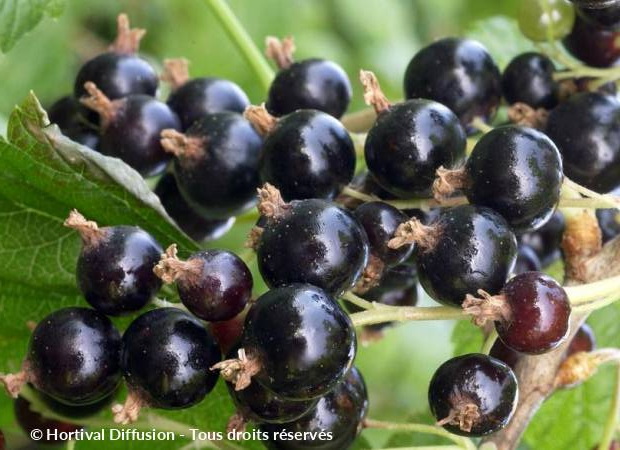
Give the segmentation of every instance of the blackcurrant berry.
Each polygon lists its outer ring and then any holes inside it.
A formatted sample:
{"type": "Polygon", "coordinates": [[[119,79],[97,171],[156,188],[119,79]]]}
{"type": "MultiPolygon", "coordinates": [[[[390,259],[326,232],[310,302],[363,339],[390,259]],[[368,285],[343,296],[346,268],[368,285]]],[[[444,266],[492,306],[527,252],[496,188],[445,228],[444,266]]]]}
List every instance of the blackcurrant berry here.
{"type": "Polygon", "coordinates": [[[494,129],[482,137],[475,146],[465,166],[466,181],[465,192],[470,203],[491,208],[500,213],[516,232],[531,231],[540,227],[548,221],[553,213],[559,200],[563,177],[561,156],[555,144],[544,134],[531,128],[516,126],[503,126],[494,129]]]}
{"type": "Polygon", "coordinates": [[[120,386],[112,393],[106,397],[92,404],[75,406],[73,405],[66,405],[55,400],[51,397],[37,390],[32,386],[31,392],[36,396],[36,400],[45,405],[48,410],[54,414],[79,422],[79,421],[93,416],[98,414],[103,410],[109,407],[116,395],[120,390],[120,386]]]}
{"type": "Polygon", "coordinates": [[[369,170],[381,186],[391,193],[402,198],[430,195],[436,171],[440,166],[453,168],[464,159],[466,142],[465,133],[454,113],[440,103],[417,99],[391,105],[381,92],[376,79],[371,72],[362,71],[360,77],[366,92],[378,115],[376,122],[368,133],[364,147],[364,155],[369,170]]]}
{"type": "Polygon", "coordinates": [[[601,4],[576,6],[575,10],[577,13],[583,20],[596,27],[618,29],[620,25],[620,3],[616,0],[612,0],[601,4]]]}
{"type": "Polygon", "coordinates": [[[190,79],[186,60],[165,60],[166,72],[162,78],[171,83],[172,91],[167,101],[170,108],[177,113],[181,122],[182,131],[186,131],[198,120],[207,114],[227,111],[231,112],[242,113],[250,103],[246,94],[238,85],[231,81],[219,78],[205,77],[190,79]]]}
{"type": "Polygon", "coordinates": [[[167,151],[175,155],[173,169],[179,190],[189,205],[200,215],[209,219],[227,219],[252,207],[256,201],[256,189],[259,184],[258,163],[262,140],[250,123],[237,113],[221,112],[205,115],[191,126],[184,135],[174,130],[166,130],[161,134],[162,144],[167,151]]]}
{"type": "MultiPolygon", "coordinates": [[[[246,388],[250,381],[249,377],[282,398],[293,400],[306,400],[321,396],[333,389],[343,378],[351,366],[356,352],[355,330],[347,314],[341,309],[333,298],[320,288],[306,284],[292,284],[288,286],[270,290],[257,299],[247,313],[241,345],[246,356],[237,360],[229,360],[238,366],[240,361],[246,368],[243,374],[235,378],[237,390],[246,388]]],[[[224,368],[227,362],[223,362],[219,368],[224,368]]]]}
{"type": "Polygon", "coordinates": [[[597,93],[582,93],[573,96],[561,104],[550,113],[545,133],[554,141],[561,153],[563,158],[564,173],[572,180],[590,189],[603,193],[610,191],[620,184],[620,102],[617,98],[597,93]]]}
{"type": "Polygon", "coordinates": [[[166,251],[161,260],[155,268],[155,273],[166,283],[176,282],[180,299],[190,312],[202,319],[208,321],[219,321],[231,319],[241,312],[250,299],[253,285],[253,279],[250,271],[245,263],[234,253],[224,250],[205,250],[192,254],[186,261],[182,261],[177,258],[176,245],[172,245],[166,251]]]}
{"type": "Polygon", "coordinates": [[[55,102],[48,110],[48,117],[51,123],[55,123],[60,129],[63,134],[74,141],[91,148],[96,149],[99,143],[99,136],[95,127],[89,124],[82,114],[83,109],[79,103],[72,96],[65,96],[55,102]]]}
{"type": "Polygon", "coordinates": [[[136,55],[144,30],[130,29],[127,15],[121,14],[118,18],[118,34],[115,42],[112,46],[110,51],[99,55],[85,63],[78,72],[74,87],[74,96],[79,99],[87,94],[85,83],[92,82],[98,86],[109,99],[118,99],[134,94],[141,94],[151,96],[155,96],[159,81],[159,77],[153,68],[148,62],[136,55]]]}
{"type": "Polygon", "coordinates": [[[210,330],[218,344],[223,354],[227,354],[240,342],[243,331],[244,323],[247,309],[233,318],[225,321],[212,322],[209,325],[210,330]]]}
{"type": "Polygon", "coordinates": [[[563,214],[556,210],[547,223],[535,231],[521,235],[519,239],[522,244],[526,245],[535,251],[543,267],[545,267],[561,257],[560,247],[565,227],[565,220],[563,214]]]}
{"type": "Polygon", "coordinates": [[[267,48],[268,56],[274,60],[280,69],[272,83],[269,89],[266,108],[274,116],[283,116],[300,109],[312,109],[322,111],[339,119],[347,109],[351,98],[351,86],[348,76],[339,65],[331,61],[315,58],[293,63],[292,55],[294,45],[291,38],[286,38],[282,41],[272,37],[267,37],[267,48]]]}
{"type": "Polygon", "coordinates": [[[436,101],[445,105],[457,115],[464,126],[468,125],[477,116],[488,122],[495,114],[501,98],[501,76],[498,68],[484,46],[477,41],[455,38],[444,38],[429,45],[418,52],[411,60],[406,70],[404,81],[405,95],[407,99],[422,98],[436,101]]]}
{"type": "Polygon", "coordinates": [[[355,167],[355,148],[347,130],[338,120],[327,114],[316,110],[298,110],[277,120],[271,116],[261,107],[253,107],[245,115],[266,136],[261,155],[259,166],[261,181],[270,183],[278,188],[285,200],[294,200],[310,198],[334,199],[353,178],[355,167]]]}
{"type": "Polygon", "coordinates": [[[489,352],[489,356],[490,356],[503,362],[511,368],[511,369],[515,370],[517,366],[518,361],[522,354],[506,346],[500,339],[496,339],[494,343],[489,352]]]}
{"type": "Polygon", "coordinates": [[[518,248],[517,258],[513,272],[516,275],[526,272],[537,271],[541,271],[542,265],[535,251],[530,247],[526,245],[521,244],[518,248]]]}
{"type": "Polygon", "coordinates": [[[551,109],[557,105],[559,100],[559,85],[553,78],[555,67],[553,61],[543,54],[534,52],[529,52],[518,55],[511,61],[502,74],[502,88],[503,94],[509,104],[520,102],[524,103],[534,108],[540,108],[551,109]]]}
{"type": "Polygon", "coordinates": [[[275,287],[297,282],[311,283],[336,296],[353,286],[360,276],[368,261],[368,237],[351,213],[328,201],[316,199],[310,199],[291,202],[283,205],[281,213],[267,220],[258,243],[257,251],[258,267],[263,278],[268,286],[275,287]]]}
{"type": "Polygon", "coordinates": [[[477,354],[469,354],[450,359],[441,365],[432,377],[429,388],[428,397],[431,410],[434,416],[445,429],[455,434],[472,437],[479,437],[499,431],[508,423],[517,405],[518,393],[517,380],[512,370],[504,363],[487,355],[477,354]]]}
{"type": "Polygon", "coordinates": [[[138,227],[123,226],[105,227],[99,228],[95,222],[88,221],[74,209],[65,222],[65,226],[75,229],[80,233],[83,245],[78,259],[76,273],[78,285],[85,298],[91,306],[108,315],[120,315],[139,310],[149,302],[161,287],[161,281],[153,272],[153,268],[158,262],[163,250],[152,236],[138,227]]]}
{"type": "MultiPolygon", "coordinates": [[[[35,429],[40,432],[40,439],[35,440],[31,437],[34,442],[45,444],[59,444],[67,441],[69,439],[61,439],[61,433],[68,433],[77,431],[83,429],[82,425],[70,423],[48,418],[31,409],[31,405],[29,401],[20,396],[14,401],[14,412],[17,423],[27,436],[39,436],[37,433],[31,434],[35,429]]],[[[3,443],[0,439],[0,449],[4,449],[3,443]]]]}
{"type": "Polygon", "coordinates": [[[361,431],[368,411],[368,396],[365,383],[359,371],[353,366],[342,381],[332,391],[321,397],[316,406],[311,409],[307,414],[292,422],[281,424],[262,424],[260,428],[269,434],[269,440],[265,443],[269,449],[297,450],[313,449],[332,450],[340,450],[349,448],[361,431]],[[289,433],[308,433],[304,439],[292,440],[283,438],[280,432],[289,433]],[[326,439],[317,434],[322,432],[331,434],[331,439],[326,439]]]}
{"type": "Polygon", "coordinates": [[[578,59],[591,66],[598,67],[609,67],[615,65],[620,58],[620,44],[618,40],[620,36],[620,32],[609,29],[605,29],[587,22],[582,16],[578,15],[571,32],[562,41],[564,46],[568,52],[578,59]]]}
{"type": "Polygon", "coordinates": [[[423,288],[432,298],[440,303],[451,306],[460,306],[468,293],[475,293],[480,289],[497,294],[504,285],[507,278],[514,266],[517,252],[516,238],[504,218],[489,208],[464,205],[444,210],[437,219],[425,227],[415,218],[401,225],[390,245],[396,247],[405,242],[413,242],[417,244],[414,250],[419,280],[423,288]]]}
{"type": "Polygon", "coordinates": [[[228,232],[235,222],[235,217],[231,217],[227,219],[205,219],[201,215],[197,214],[185,200],[178,189],[177,183],[172,173],[165,173],[158,182],[154,190],[155,194],[158,196],[165,210],[181,229],[193,239],[198,242],[215,240],[221,237],[228,232]]]}
{"type": "Polygon", "coordinates": [[[146,95],[132,95],[113,101],[106,97],[95,84],[88,82],[86,88],[90,96],[82,98],[82,103],[101,115],[101,138],[98,150],[103,154],[119,158],[146,177],[156,175],[162,172],[170,159],[170,155],[163,150],[160,140],[160,135],[163,129],[180,129],[180,124],[176,115],[166,104],[146,95]]]}
{"type": "Polygon", "coordinates": [[[121,367],[130,391],[130,397],[123,408],[115,407],[116,421],[126,423],[136,419],[131,410],[131,406],[148,406],[164,409],[178,409],[187,408],[200,402],[214,387],[218,377],[216,373],[208,369],[221,360],[221,354],[211,334],[201,321],[180,309],[171,307],[154,309],[143,314],[133,321],[123,335],[123,346],[121,358],[121,367]]]}
{"type": "MultiPolygon", "coordinates": [[[[602,233],[602,242],[605,243],[616,237],[620,232],[620,211],[616,209],[612,208],[610,209],[597,209],[596,214],[597,220],[602,233]]],[[[617,189],[610,193],[616,196],[620,194],[620,189],[617,189]]]]}
{"type": "Polygon", "coordinates": [[[121,342],[120,334],[106,316],[92,309],[75,307],[69,307],[58,310],[42,319],[36,326],[30,338],[28,353],[20,373],[1,377],[8,392],[16,397],[24,383],[29,382],[41,392],[66,405],[75,406],[90,405],[99,402],[108,397],[115,391],[122,377],[119,369],[121,342]]]}
{"type": "Polygon", "coordinates": [[[583,323],[577,331],[573,337],[566,351],[566,358],[576,353],[581,352],[589,352],[593,351],[596,347],[596,341],[595,337],[594,332],[591,327],[587,323],[583,323]]]}

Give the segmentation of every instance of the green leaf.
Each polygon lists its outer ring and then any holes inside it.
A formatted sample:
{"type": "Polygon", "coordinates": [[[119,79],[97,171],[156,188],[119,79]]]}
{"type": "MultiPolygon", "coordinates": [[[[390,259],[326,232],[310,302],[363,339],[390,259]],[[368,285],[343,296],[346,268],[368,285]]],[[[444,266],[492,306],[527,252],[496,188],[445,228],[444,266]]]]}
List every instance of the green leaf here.
{"type": "Polygon", "coordinates": [[[0,0],[0,50],[4,53],[11,49],[20,37],[31,30],[41,21],[47,16],[52,17],[57,17],[61,15],[64,10],[66,0],[0,0]]]}
{"type": "Polygon", "coordinates": [[[478,353],[480,352],[484,342],[483,335],[480,329],[468,321],[458,321],[454,328],[451,336],[451,340],[454,346],[453,354],[455,356],[472,353],[478,353]]]}

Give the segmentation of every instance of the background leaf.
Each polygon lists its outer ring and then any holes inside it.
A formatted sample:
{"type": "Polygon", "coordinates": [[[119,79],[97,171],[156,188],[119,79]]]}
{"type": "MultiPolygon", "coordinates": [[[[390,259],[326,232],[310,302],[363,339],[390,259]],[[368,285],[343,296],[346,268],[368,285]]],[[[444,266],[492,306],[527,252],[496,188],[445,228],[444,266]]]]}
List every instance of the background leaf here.
{"type": "Polygon", "coordinates": [[[65,5],[65,0],[0,0],[0,50],[5,53],[13,47],[19,38],[32,29],[42,20],[47,16],[52,17],[58,17],[63,12],[65,5]]]}

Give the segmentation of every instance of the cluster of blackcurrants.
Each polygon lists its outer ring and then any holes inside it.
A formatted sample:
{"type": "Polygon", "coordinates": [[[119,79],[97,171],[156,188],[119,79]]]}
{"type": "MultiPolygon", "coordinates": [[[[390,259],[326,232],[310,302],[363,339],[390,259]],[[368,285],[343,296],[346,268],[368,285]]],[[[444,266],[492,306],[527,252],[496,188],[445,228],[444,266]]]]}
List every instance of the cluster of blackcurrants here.
{"type": "MultiPolygon", "coordinates": [[[[541,53],[517,55],[502,75],[484,46],[472,40],[447,38],[423,48],[413,57],[405,73],[405,102],[390,104],[372,72],[360,72],[366,101],[374,107],[377,117],[363,144],[367,170],[355,177],[356,153],[352,137],[339,120],[351,100],[351,84],[339,65],[320,59],[292,62],[293,40],[268,39],[268,54],[280,68],[263,106],[251,107],[245,94],[229,81],[204,78],[188,80],[186,63],[168,62],[165,77],[173,88],[166,105],[154,98],[159,83],[154,70],[135,53],[142,31],[130,29],[123,15],[113,50],[88,61],[78,74],[74,96],[51,107],[50,118],[68,136],[107,155],[119,157],[147,177],[162,173],[172,157],[170,172],[162,176],[155,190],[171,217],[197,241],[224,233],[235,216],[255,206],[257,186],[260,217],[248,241],[256,251],[259,270],[270,291],[251,302],[252,277],[244,262],[228,251],[207,250],[180,261],[174,244],[165,251],[143,230],[123,226],[100,228],[74,211],[65,224],[80,231],[84,245],[78,261],[77,282],[92,308],[65,308],[43,319],[34,330],[23,372],[3,379],[15,395],[25,381],[63,404],[78,406],[102,402],[115,391],[123,375],[131,391],[125,404],[113,407],[119,423],[135,421],[142,406],[175,409],[196,405],[214,386],[219,368],[243,421],[252,420],[273,437],[278,430],[331,431],[333,439],[324,448],[346,448],[362,429],[368,403],[364,381],[354,366],[356,336],[352,321],[336,300],[351,290],[366,300],[393,306],[415,306],[417,281],[433,299],[445,305],[463,307],[480,325],[493,320],[500,338],[491,356],[475,354],[454,358],[438,368],[429,388],[429,404],[438,422],[452,432],[478,437],[500,430],[509,421],[517,401],[517,380],[511,368],[520,354],[539,354],[556,348],[568,333],[570,303],[561,285],[538,270],[558,257],[563,218],[555,212],[564,176],[602,193],[620,185],[620,102],[606,90],[589,92],[587,82],[556,83],[554,62],[541,53]],[[122,338],[107,317],[140,310],[157,294],[162,282],[177,283],[180,298],[190,314],[174,306],[150,310],[133,321],[122,338]],[[494,128],[479,139],[466,161],[466,137],[494,116],[503,96],[510,105],[511,124],[494,128]],[[433,197],[439,207],[430,211],[400,210],[381,200],[403,200],[433,197]],[[221,322],[240,324],[234,339],[216,339],[221,322]],[[519,253],[523,269],[514,269],[519,253]]],[[[313,443],[270,440],[275,448],[305,448],[313,443]]],[[[601,216],[611,236],[619,231],[610,218],[601,216]]]]}

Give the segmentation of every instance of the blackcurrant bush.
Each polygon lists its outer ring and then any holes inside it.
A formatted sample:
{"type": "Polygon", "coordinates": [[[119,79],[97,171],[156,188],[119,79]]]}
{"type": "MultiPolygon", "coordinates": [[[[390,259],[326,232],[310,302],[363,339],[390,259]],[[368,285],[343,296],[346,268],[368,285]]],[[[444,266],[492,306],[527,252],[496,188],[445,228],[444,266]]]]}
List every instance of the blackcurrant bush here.
{"type": "MultiPolygon", "coordinates": [[[[250,382],[257,382],[284,399],[307,400],[321,396],[333,389],[343,378],[351,366],[356,352],[355,330],[350,319],[333,298],[320,288],[306,284],[292,284],[285,287],[273,289],[259,297],[249,310],[246,318],[241,344],[246,356],[237,360],[228,360],[246,367],[243,373],[236,377],[236,389],[244,389],[250,382]]],[[[225,369],[227,360],[219,368],[225,369]]]]}
{"type": "Polygon", "coordinates": [[[381,186],[389,192],[401,198],[407,198],[430,195],[436,171],[440,166],[453,168],[465,158],[466,137],[457,117],[446,106],[433,101],[417,99],[391,105],[380,91],[376,78],[371,72],[362,71],[360,77],[365,87],[366,95],[372,97],[371,101],[378,115],[377,120],[368,133],[364,147],[364,155],[369,170],[381,186]]]}
{"type": "Polygon", "coordinates": [[[526,37],[534,41],[547,41],[550,39],[560,39],[569,33],[575,19],[575,14],[573,6],[566,0],[544,0],[544,2],[537,0],[520,0],[517,14],[519,28],[526,37]]]}
{"type": "Polygon", "coordinates": [[[86,88],[90,96],[82,98],[81,102],[91,109],[98,112],[101,118],[101,136],[98,150],[105,155],[119,158],[146,177],[157,175],[163,171],[171,157],[164,150],[160,141],[160,135],[163,129],[180,129],[180,124],[176,115],[166,104],[146,95],[130,95],[117,100],[111,101],[95,84],[88,82],[86,88]]]}
{"type": "Polygon", "coordinates": [[[502,88],[503,94],[509,104],[520,102],[524,103],[534,108],[540,108],[551,109],[559,103],[559,85],[553,78],[555,67],[553,61],[543,54],[534,52],[529,52],[518,55],[511,61],[502,74],[502,88]]]}
{"type": "Polygon", "coordinates": [[[163,148],[175,155],[173,169],[179,190],[189,205],[200,215],[209,219],[227,219],[252,207],[256,201],[256,189],[259,184],[258,163],[262,140],[250,123],[237,113],[221,112],[206,115],[196,122],[183,134],[173,130],[166,130],[161,134],[163,148]]]}
{"type": "Polygon", "coordinates": [[[186,261],[182,261],[177,258],[176,244],[167,249],[165,254],[155,268],[155,273],[166,283],[176,282],[180,299],[190,312],[202,319],[208,321],[230,320],[242,311],[250,299],[253,285],[252,275],[246,264],[236,255],[230,251],[213,249],[200,251],[189,256],[186,261]]]}
{"type": "Polygon", "coordinates": [[[434,416],[445,429],[455,434],[472,437],[480,437],[499,431],[508,423],[517,405],[518,389],[516,377],[510,367],[495,358],[481,354],[469,354],[450,359],[441,365],[432,377],[429,388],[428,397],[431,410],[434,416]]]}
{"type": "Polygon", "coordinates": [[[491,208],[500,213],[516,232],[531,231],[541,227],[549,220],[554,211],[559,200],[563,177],[561,155],[554,143],[544,134],[531,128],[510,125],[496,128],[483,136],[475,146],[465,166],[466,181],[465,192],[470,203],[491,208]]]}
{"type": "Polygon", "coordinates": [[[42,319],[36,326],[31,336],[27,355],[24,362],[22,372],[14,375],[6,375],[1,378],[9,393],[16,397],[24,383],[29,382],[38,390],[64,405],[77,406],[90,405],[101,401],[111,395],[119,385],[121,374],[119,366],[121,345],[121,336],[110,320],[104,315],[93,309],[74,307],[68,307],[56,311],[42,319]]]}
{"type": "Polygon", "coordinates": [[[186,131],[198,120],[207,114],[227,111],[231,112],[242,113],[250,103],[246,94],[236,83],[224,79],[209,77],[203,77],[190,79],[187,66],[187,61],[182,59],[165,61],[166,71],[163,78],[171,83],[172,91],[167,101],[170,108],[177,113],[181,123],[182,130],[186,131]]]}
{"type": "Polygon", "coordinates": [[[83,109],[80,104],[72,96],[66,96],[61,98],[51,105],[47,112],[50,122],[57,124],[62,133],[74,141],[91,148],[96,149],[99,143],[99,136],[98,132],[94,126],[88,123],[86,119],[82,116],[83,109]]]}
{"type": "Polygon", "coordinates": [[[263,278],[268,286],[275,287],[297,282],[311,283],[336,296],[352,287],[360,277],[368,259],[368,239],[363,229],[351,213],[328,201],[317,199],[308,199],[284,204],[282,212],[267,220],[258,243],[257,251],[258,267],[263,278]]]}
{"type": "Polygon", "coordinates": [[[267,448],[278,449],[303,450],[307,449],[338,450],[349,448],[361,431],[368,411],[368,396],[365,383],[359,371],[353,366],[346,376],[332,391],[321,397],[316,406],[311,409],[307,414],[292,422],[281,424],[262,424],[259,428],[269,434],[269,439],[266,443],[267,448]],[[279,432],[309,433],[305,439],[299,440],[278,439],[279,432]],[[331,433],[331,439],[326,439],[319,436],[320,432],[331,433]]]}
{"type": "Polygon", "coordinates": [[[620,36],[620,32],[600,27],[589,23],[578,14],[571,32],[562,41],[564,46],[568,52],[578,59],[591,66],[598,67],[609,67],[615,65],[620,58],[620,42],[618,42],[620,36]]]}
{"type": "Polygon", "coordinates": [[[245,114],[265,136],[265,140],[261,155],[259,166],[261,181],[270,183],[278,188],[285,200],[294,200],[310,198],[334,199],[353,178],[355,167],[355,148],[350,136],[346,129],[338,120],[327,114],[316,110],[298,110],[277,120],[271,116],[261,107],[254,107],[245,114]]]}
{"type": "Polygon", "coordinates": [[[423,288],[432,298],[440,303],[451,306],[460,306],[468,293],[475,293],[480,289],[497,294],[504,285],[507,278],[514,266],[517,252],[516,238],[504,218],[489,208],[464,205],[444,210],[436,219],[427,226],[421,224],[416,218],[401,225],[390,245],[396,247],[405,242],[413,242],[417,244],[414,250],[419,280],[423,288]]]}
{"type": "Polygon", "coordinates": [[[464,126],[468,125],[477,116],[488,122],[495,114],[501,98],[501,78],[500,71],[483,45],[476,41],[456,38],[444,38],[429,45],[418,52],[410,62],[406,70],[404,79],[405,95],[407,99],[422,98],[436,101],[445,105],[457,115],[464,126]]]}
{"type": "Polygon", "coordinates": [[[122,409],[119,404],[114,410],[118,422],[126,423],[134,420],[137,416],[131,408],[146,406],[164,409],[178,409],[187,408],[200,402],[214,387],[218,378],[216,373],[208,369],[221,360],[221,354],[210,332],[200,320],[177,308],[168,307],[155,309],[144,313],[133,321],[123,335],[123,346],[121,358],[121,367],[126,381],[130,389],[130,397],[122,409]]]}
{"type": "Polygon", "coordinates": [[[543,267],[547,266],[556,260],[560,258],[561,254],[560,247],[565,227],[565,220],[562,213],[556,210],[547,223],[540,228],[533,232],[522,234],[519,238],[521,244],[526,245],[535,251],[543,267]]]}
{"type": "Polygon", "coordinates": [[[518,248],[517,258],[513,272],[516,275],[526,272],[535,271],[541,271],[542,265],[535,251],[530,247],[526,245],[521,244],[518,248]]]}
{"type": "Polygon", "coordinates": [[[269,89],[266,105],[267,110],[274,116],[283,116],[300,109],[312,109],[321,111],[338,118],[342,116],[348,107],[351,97],[351,86],[348,76],[339,65],[331,61],[315,58],[294,62],[292,58],[293,45],[292,38],[285,38],[282,42],[276,38],[267,37],[267,54],[274,60],[280,69],[272,83],[269,89]]]}
{"type": "Polygon", "coordinates": [[[597,93],[582,93],[573,96],[561,104],[550,113],[545,132],[557,146],[563,156],[563,166],[565,175],[574,181],[588,188],[602,193],[609,192],[620,184],[620,102],[617,98],[597,93]]]}
{"type": "Polygon", "coordinates": [[[161,287],[161,281],[153,272],[153,268],[158,262],[163,250],[151,235],[138,227],[123,226],[105,227],[99,228],[95,222],[88,221],[74,209],[65,222],[65,226],[75,229],[80,233],[83,245],[78,259],[76,273],[78,285],[88,303],[96,309],[108,315],[120,315],[139,310],[151,300],[161,287]]]}
{"type": "Polygon", "coordinates": [[[594,332],[591,327],[587,323],[583,323],[577,331],[570,342],[566,351],[566,358],[576,353],[581,352],[589,352],[593,351],[596,347],[596,341],[595,337],[594,332]]]}
{"type": "Polygon", "coordinates": [[[172,173],[168,172],[163,175],[158,182],[154,190],[155,193],[159,198],[165,210],[181,229],[193,239],[198,242],[215,240],[223,236],[235,224],[235,217],[231,217],[227,219],[206,219],[194,211],[190,205],[185,201],[178,188],[177,183],[172,173]]]}
{"type": "MultiPolygon", "coordinates": [[[[29,401],[20,396],[14,401],[14,412],[17,423],[27,436],[39,436],[36,434],[30,435],[35,430],[40,431],[41,438],[33,442],[45,444],[59,444],[67,441],[67,439],[61,439],[61,433],[68,433],[77,431],[83,429],[82,425],[71,423],[45,417],[39,413],[31,409],[31,405],[29,401]]],[[[4,449],[3,443],[0,439],[0,449],[4,449]]]]}
{"type": "Polygon", "coordinates": [[[74,86],[74,98],[80,98],[86,95],[85,83],[90,82],[96,84],[109,99],[118,99],[134,94],[141,94],[149,96],[155,96],[159,81],[159,77],[153,68],[148,62],[136,55],[144,30],[134,29],[129,29],[129,22],[126,15],[122,14],[118,16],[118,35],[109,52],[103,53],[88,61],[81,67],[77,74],[74,86]]]}

